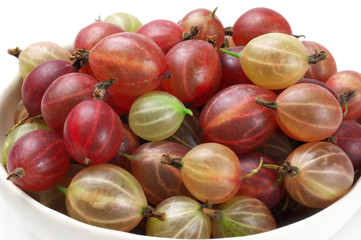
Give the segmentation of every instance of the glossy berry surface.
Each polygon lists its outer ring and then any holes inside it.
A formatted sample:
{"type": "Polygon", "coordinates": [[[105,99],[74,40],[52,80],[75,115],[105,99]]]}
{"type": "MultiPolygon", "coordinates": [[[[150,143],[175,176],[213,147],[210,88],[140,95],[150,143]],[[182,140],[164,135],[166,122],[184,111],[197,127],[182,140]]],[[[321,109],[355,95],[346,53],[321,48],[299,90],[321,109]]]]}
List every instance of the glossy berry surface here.
{"type": "Polygon", "coordinates": [[[184,185],[182,180],[180,171],[172,166],[162,164],[161,161],[163,154],[167,154],[172,158],[183,158],[185,154],[190,150],[186,147],[177,143],[163,141],[152,142],[146,143],[137,148],[133,153],[134,158],[131,159],[131,172],[141,185],[150,204],[157,205],[164,200],[170,197],[177,196],[185,196],[192,197],[192,196],[184,185]]]}
{"type": "Polygon", "coordinates": [[[352,162],[355,171],[356,170],[361,168],[361,126],[358,122],[349,120],[343,120],[339,128],[338,129],[332,136],[334,139],[335,144],[342,148],[346,153],[349,157],[352,162]]]}
{"type": "Polygon", "coordinates": [[[144,139],[150,141],[161,141],[173,135],[179,128],[186,114],[193,114],[190,110],[185,107],[181,101],[169,93],[161,91],[152,91],[152,92],[145,94],[138,98],[136,100],[132,105],[129,114],[129,126],[135,134],[144,139]]]}
{"type": "Polygon", "coordinates": [[[73,159],[80,163],[87,165],[91,165],[97,163],[103,163],[108,161],[117,153],[122,142],[123,130],[121,121],[118,115],[114,112],[112,108],[105,103],[98,100],[90,99],[81,102],[71,110],[65,122],[63,135],[66,148],[73,159]]]}
{"type": "Polygon", "coordinates": [[[225,146],[217,143],[204,143],[193,148],[186,154],[182,160],[182,164],[181,173],[183,181],[188,190],[200,201],[205,202],[208,200],[215,204],[221,203],[226,201],[233,197],[237,192],[241,183],[241,167],[237,155],[232,150],[225,146]]]}
{"type": "Polygon", "coordinates": [[[346,193],[347,193],[352,185],[354,177],[354,170],[351,161],[345,152],[339,147],[331,143],[323,142],[310,142],[302,145],[293,151],[287,160],[290,164],[298,169],[296,177],[285,177],[285,187],[292,198],[296,201],[305,206],[313,208],[323,208],[328,206],[337,200],[346,193]]]}
{"type": "Polygon", "coordinates": [[[125,170],[119,167],[109,164],[97,164],[88,167],[79,172],[72,180],[66,192],[66,206],[69,216],[78,220],[95,226],[124,231],[130,231],[143,219],[142,210],[147,204],[145,196],[139,184],[133,176],[125,170]]]}
{"type": "Polygon", "coordinates": [[[166,57],[170,71],[172,75],[170,79],[166,79],[162,82],[162,86],[165,91],[172,94],[184,103],[192,103],[192,101],[205,95],[214,88],[218,88],[221,80],[221,65],[218,54],[214,47],[210,44],[201,40],[187,40],[175,46],[167,53],[166,57]]]}
{"type": "Polygon", "coordinates": [[[277,97],[277,102],[276,119],[279,126],[288,136],[297,140],[306,142],[317,141],[325,139],[332,135],[337,130],[341,123],[342,119],[342,110],[339,103],[329,91],[322,87],[314,84],[304,83],[300,83],[288,88],[277,97]]]}
{"type": "Polygon", "coordinates": [[[287,88],[295,83],[303,77],[307,71],[308,67],[308,54],[306,49],[298,39],[290,35],[282,33],[268,33],[255,38],[248,43],[242,51],[240,58],[240,62],[243,70],[248,78],[256,85],[269,89],[274,90],[287,88]]]}
{"type": "Polygon", "coordinates": [[[133,33],[124,32],[113,34],[103,39],[94,47],[90,50],[88,61],[91,69],[98,81],[102,81],[110,79],[117,79],[116,83],[112,85],[111,90],[123,96],[130,96],[137,97],[143,94],[151,91],[157,88],[165,78],[169,76],[168,68],[164,53],[154,41],[144,35],[133,33]]]}
{"type": "Polygon", "coordinates": [[[152,39],[162,50],[166,55],[169,50],[177,44],[183,41],[182,35],[187,31],[178,24],[174,22],[167,20],[160,19],[151,21],[139,28],[136,32],[137,33],[144,35],[152,39]]]}
{"type": "Polygon", "coordinates": [[[215,238],[219,238],[234,237],[251,235],[259,233],[266,232],[272,230],[276,228],[275,220],[270,211],[262,202],[255,198],[243,196],[237,196],[224,203],[220,205],[219,210],[221,211],[222,215],[221,219],[218,220],[212,219],[212,234],[215,238]]]}
{"type": "Polygon", "coordinates": [[[98,82],[95,78],[87,74],[81,73],[70,73],[62,76],[56,79],[49,87],[44,94],[41,104],[41,110],[44,120],[48,126],[61,135],[63,134],[63,129],[64,123],[70,111],[79,103],[85,100],[93,98],[93,94],[95,86],[98,82]]]}
{"type": "Polygon", "coordinates": [[[183,196],[176,196],[167,199],[157,205],[156,210],[165,213],[167,218],[163,221],[153,218],[148,218],[146,225],[146,231],[148,236],[187,239],[207,239],[211,237],[211,222],[210,218],[201,212],[201,204],[196,200],[183,196]]]}
{"type": "Polygon", "coordinates": [[[279,13],[271,9],[265,8],[253,8],[242,14],[235,22],[233,26],[233,35],[232,37],[237,46],[244,46],[248,44],[248,42],[257,37],[264,34],[274,32],[289,34],[292,34],[291,28],[287,20],[279,13]]]}
{"type": "Polygon", "coordinates": [[[41,114],[41,104],[42,98],[45,92],[54,80],[61,76],[69,73],[73,73],[78,71],[67,61],[58,59],[49,60],[40,64],[31,71],[25,79],[22,86],[22,97],[25,106],[28,112],[32,116],[36,116],[41,114]]]}
{"type": "Polygon", "coordinates": [[[224,28],[222,23],[215,14],[217,9],[217,8],[211,12],[212,11],[205,9],[201,8],[199,9],[195,9],[188,13],[180,20],[179,25],[189,32],[191,28],[196,26],[199,28],[199,32],[196,38],[200,40],[207,41],[210,37],[214,37],[215,44],[218,49],[221,46],[224,40],[225,33],[224,32],[224,28]]]}
{"type": "Polygon", "coordinates": [[[54,132],[50,130],[37,130],[28,133],[19,138],[13,145],[9,152],[7,159],[7,169],[10,174],[16,169],[21,168],[23,171],[23,176],[18,179],[13,180],[14,183],[23,190],[34,191],[43,191],[48,189],[61,180],[65,174],[70,164],[70,157],[65,148],[62,138],[54,132]]]}
{"type": "Polygon", "coordinates": [[[202,133],[202,137],[205,142],[215,142],[226,145],[236,153],[242,153],[254,150],[265,142],[270,138],[277,126],[273,111],[259,106],[255,103],[255,97],[261,96],[272,101],[276,99],[276,95],[272,91],[250,84],[238,84],[222,90],[212,97],[204,107],[200,115],[199,124],[202,133]]]}
{"type": "MultiPolygon", "coordinates": [[[[343,94],[348,91],[353,90],[357,93],[355,95],[348,103],[348,109],[347,113],[344,118],[346,120],[355,120],[361,116],[361,73],[354,71],[348,70],[338,72],[333,75],[327,80],[326,85],[335,91],[337,95],[343,94]]],[[[344,104],[342,107],[345,112],[344,104]]]]}

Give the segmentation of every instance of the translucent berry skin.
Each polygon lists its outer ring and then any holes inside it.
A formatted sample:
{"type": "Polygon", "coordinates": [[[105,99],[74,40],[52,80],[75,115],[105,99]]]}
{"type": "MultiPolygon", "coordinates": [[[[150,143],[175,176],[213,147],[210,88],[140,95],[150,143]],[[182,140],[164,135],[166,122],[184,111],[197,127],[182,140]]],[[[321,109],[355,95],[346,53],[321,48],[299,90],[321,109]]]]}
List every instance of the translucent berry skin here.
{"type": "Polygon", "coordinates": [[[309,78],[318,80],[324,83],[333,75],[337,72],[337,65],[335,60],[333,56],[329,50],[325,47],[319,43],[311,41],[302,41],[302,43],[306,48],[309,55],[311,55],[315,53],[315,49],[316,50],[318,51],[316,52],[325,51],[327,55],[326,59],[316,64],[311,64],[308,69],[305,75],[305,78],[309,78]]]}
{"type": "Polygon", "coordinates": [[[292,138],[303,142],[319,141],[328,138],[339,128],[342,120],[342,110],[340,104],[332,94],[326,89],[318,85],[307,83],[300,83],[292,86],[283,91],[277,98],[277,108],[275,116],[278,124],[282,131],[292,138]]]}
{"type": "Polygon", "coordinates": [[[54,60],[49,60],[40,64],[32,70],[24,80],[21,91],[23,101],[26,108],[28,112],[31,116],[36,116],[41,114],[41,104],[42,98],[45,92],[54,80],[61,76],[70,73],[78,72],[68,61],[57,59],[52,59],[54,60]]]}
{"type": "Polygon", "coordinates": [[[81,49],[90,50],[102,39],[112,34],[123,32],[125,31],[120,27],[114,24],[102,21],[97,21],[81,29],[76,36],[73,48],[76,49],[81,49]]]}
{"type": "Polygon", "coordinates": [[[70,164],[70,157],[65,148],[62,138],[54,132],[50,130],[37,130],[28,133],[19,138],[13,145],[9,152],[7,159],[7,169],[10,174],[15,168],[22,168],[24,171],[24,176],[18,179],[12,181],[20,188],[24,190],[37,192],[49,189],[63,178],[70,164]]]}
{"type": "Polygon", "coordinates": [[[114,24],[120,27],[126,31],[127,32],[134,32],[142,26],[142,24],[139,19],[135,16],[134,15],[122,12],[117,12],[107,16],[104,20],[105,22],[109,22],[114,24]]]}
{"type": "Polygon", "coordinates": [[[89,165],[106,162],[112,158],[117,153],[122,142],[123,132],[122,124],[119,117],[109,105],[99,100],[90,99],[83,101],[74,107],[70,112],[65,122],[63,136],[66,148],[73,159],[78,162],[84,164],[89,165]]]}
{"type": "Polygon", "coordinates": [[[295,37],[287,34],[279,33],[268,33],[255,38],[248,43],[242,51],[240,58],[240,62],[243,70],[248,78],[256,85],[272,90],[283,89],[288,87],[294,84],[304,76],[308,68],[308,54],[306,49],[302,43],[295,37]]]}
{"type": "Polygon", "coordinates": [[[248,42],[257,37],[264,34],[274,32],[289,34],[292,34],[291,28],[288,22],[282,15],[275,11],[271,9],[265,8],[253,8],[246,12],[241,15],[236,21],[233,26],[233,35],[232,37],[237,46],[244,46],[248,44],[248,42]]]}
{"type": "Polygon", "coordinates": [[[312,208],[323,208],[329,206],[348,192],[352,185],[354,178],[354,170],[351,161],[345,152],[338,146],[334,144],[325,142],[309,142],[311,143],[306,143],[295,149],[288,158],[287,161],[293,166],[298,168],[298,172],[296,176],[292,178],[285,175],[285,186],[288,192],[293,199],[302,205],[312,208]]]}
{"type": "Polygon", "coordinates": [[[143,35],[135,33],[122,32],[111,35],[103,39],[90,50],[88,61],[91,69],[98,81],[113,79],[118,79],[109,89],[123,96],[131,96],[136,97],[155,89],[161,84],[162,80],[169,76],[168,68],[164,53],[154,41],[143,35]]]}
{"type": "Polygon", "coordinates": [[[225,34],[224,32],[224,28],[222,23],[215,14],[216,9],[212,12],[207,9],[199,8],[201,9],[196,9],[192,11],[187,14],[179,21],[179,25],[185,29],[188,33],[192,27],[197,26],[199,27],[199,32],[196,38],[200,40],[207,41],[209,36],[215,36],[216,42],[216,48],[220,48],[223,43],[225,34]]]}
{"type": "Polygon", "coordinates": [[[251,235],[255,234],[269,231],[275,229],[276,227],[275,219],[269,209],[259,200],[255,198],[244,196],[237,196],[219,206],[219,210],[222,212],[222,216],[220,220],[212,219],[212,237],[219,238],[234,237],[251,235]]]}
{"type": "Polygon", "coordinates": [[[218,88],[221,80],[221,76],[222,72],[220,60],[216,49],[210,44],[202,40],[188,40],[174,46],[167,54],[166,57],[170,71],[172,74],[171,78],[165,79],[162,83],[163,90],[175,96],[184,103],[191,103],[196,99],[207,95],[210,91],[215,92],[214,88],[218,88]]]}
{"type": "MultiPolygon", "coordinates": [[[[350,90],[355,90],[356,94],[348,103],[348,111],[343,120],[355,120],[361,117],[361,73],[355,71],[347,70],[338,72],[333,75],[327,80],[326,85],[335,91],[337,95],[342,94],[350,90]]],[[[345,105],[342,106],[343,111],[345,111],[345,105]]]]}
{"type": "Polygon", "coordinates": [[[182,164],[181,173],[183,181],[188,190],[200,201],[205,202],[208,200],[215,204],[222,203],[233,197],[237,192],[241,183],[241,167],[237,155],[232,150],[225,146],[217,143],[204,143],[193,148],[186,154],[182,160],[182,164]]]}
{"type": "Polygon", "coordinates": [[[85,223],[105,228],[123,231],[131,231],[143,218],[142,212],[147,203],[145,196],[137,180],[127,171],[117,166],[110,164],[97,164],[85,168],[76,175],[71,182],[66,192],[66,206],[69,216],[85,223]]]}
{"type": "Polygon", "coordinates": [[[184,185],[182,180],[180,171],[171,166],[160,163],[163,154],[169,154],[171,158],[183,158],[184,156],[189,150],[188,148],[180,144],[166,141],[158,141],[156,142],[150,142],[143,144],[135,150],[132,155],[136,157],[131,160],[131,172],[141,185],[143,189],[147,199],[150,204],[157,205],[164,200],[173,196],[185,196],[192,197],[192,196],[184,185]]]}
{"type": "Polygon", "coordinates": [[[62,59],[68,61],[71,54],[68,50],[62,47],[55,43],[51,42],[37,42],[30,45],[23,50],[21,52],[18,58],[19,60],[19,69],[22,79],[25,79],[27,76],[35,67],[44,62],[53,59],[62,59]]]}
{"type": "Polygon", "coordinates": [[[61,135],[63,134],[63,129],[64,123],[70,111],[79,103],[84,100],[92,99],[95,86],[98,82],[95,78],[87,74],[81,73],[72,73],[61,76],[54,81],[45,92],[41,104],[41,110],[44,120],[48,126],[61,135]]]}
{"type": "Polygon", "coordinates": [[[161,221],[155,218],[148,218],[146,225],[146,232],[148,236],[161,237],[184,239],[207,239],[211,238],[211,222],[210,218],[201,212],[201,204],[197,201],[184,196],[176,196],[167,199],[157,205],[156,210],[160,212],[164,212],[166,216],[164,221],[161,221]]]}
{"type": "MultiPolygon", "coordinates": [[[[250,177],[244,178],[242,179],[242,183],[238,191],[237,195],[243,196],[247,196],[256,198],[261,201],[270,209],[277,205],[280,202],[284,195],[284,186],[283,182],[278,182],[280,176],[278,172],[274,169],[267,168],[262,166],[255,174],[250,177]]],[[[262,157],[263,164],[271,164],[273,165],[277,164],[271,158],[266,155],[260,153],[254,152],[250,152],[246,153],[237,155],[240,161],[241,166],[242,176],[243,177],[259,167],[260,162],[262,157]]]]}
{"type": "Polygon", "coordinates": [[[153,91],[140,96],[132,105],[129,114],[129,126],[136,135],[148,141],[161,141],[173,135],[179,128],[184,118],[185,114],[192,114],[191,111],[186,108],[181,101],[169,93],[161,91],[153,91]]]}
{"type": "Polygon", "coordinates": [[[177,44],[183,41],[182,36],[185,31],[180,25],[171,21],[167,20],[160,19],[158,20],[151,21],[139,28],[136,32],[137,33],[144,35],[152,39],[162,50],[166,55],[170,49],[177,44]]]}
{"type": "Polygon", "coordinates": [[[274,101],[277,97],[272,91],[250,84],[239,84],[226,88],[219,92],[210,99],[204,107],[200,115],[199,124],[202,134],[203,142],[216,142],[227,146],[233,150],[236,154],[251,151],[260,146],[270,138],[277,126],[273,110],[267,109],[256,104],[254,99],[258,96],[274,101]]]}
{"type": "Polygon", "coordinates": [[[349,157],[352,162],[355,171],[361,168],[361,126],[358,122],[349,120],[343,120],[339,128],[338,129],[332,136],[336,138],[335,140],[335,144],[342,148],[346,153],[349,157]]]}

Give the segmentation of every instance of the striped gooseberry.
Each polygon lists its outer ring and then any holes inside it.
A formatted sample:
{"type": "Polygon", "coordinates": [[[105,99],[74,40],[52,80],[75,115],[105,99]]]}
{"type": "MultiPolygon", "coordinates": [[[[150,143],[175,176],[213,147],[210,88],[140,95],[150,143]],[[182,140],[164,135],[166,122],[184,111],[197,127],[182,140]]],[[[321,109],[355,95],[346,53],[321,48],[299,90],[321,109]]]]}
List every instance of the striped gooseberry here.
{"type": "Polygon", "coordinates": [[[14,143],[21,137],[27,133],[37,130],[50,130],[50,127],[43,123],[35,122],[28,122],[17,127],[7,135],[3,144],[2,152],[2,156],[1,163],[6,166],[7,157],[10,150],[14,143]]]}
{"type": "Polygon", "coordinates": [[[319,51],[323,50],[325,51],[327,55],[327,59],[318,63],[319,64],[314,64],[310,65],[304,77],[318,80],[324,83],[333,75],[337,72],[337,67],[336,62],[333,56],[329,50],[319,43],[318,42],[310,41],[302,41],[302,43],[306,48],[309,55],[313,54],[316,51],[314,50],[319,51]]]}
{"type": "Polygon", "coordinates": [[[358,122],[349,120],[343,120],[339,128],[329,139],[333,143],[334,143],[343,149],[349,157],[353,165],[355,171],[361,168],[361,126],[358,122]]]}
{"type": "MultiPolygon", "coordinates": [[[[355,95],[347,104],[347,112],[344,118],[346,120],[355,120],[361,117],[361,73],[354,71],[348,70],[344,70],[334,74],[326,81],[326,85],[335,91],[337,95],[343,94],[351,90],[355,91],[355,95]]],[[[342,108],[346,111],[344,104],[342,108]]]]}
{"type": "Polygon", "coordinates": [[[207,9],[200,8],[191,11],[184,16],[179,22],[178,24],[182,27],[187,31],[190,31],[192,27],[196,26],[199,28],[199,32],[195,39],[197,39],[206,41],[209,40],[209,36],[215,38],[211,40],[218,49],[223,43],[225,35],[224,28],[222,23],[216,15],[217,7],[212,12],[207,9]]]}
{"type": "Polygon", "coordinates": [[[115,12],[117,13],[113,13],[106,17],[104,20],[106,22],[112,23],[120,27],[126,31],[127,32],[136,32],[142,25],[142,24],[139,19],[135,16],[131,14],[123,12],[115,12]]]}
{"type": "Polygon", "coordinates": [[[235,53],[222,49],[220,50],[240,59],[240,62],[243,70],[247,77],[256,85],[273,90],[284,89],[294,84],[304,76],[310,64],[314,64],[325,59],[327,56],[323,50],[312,55],[308,55],[307,51],[303,44],[296,37],[283,33],[268,33],[255,38],[248,43],[240,53],[235,53]]]}
{"type": "Polygon", "coordinates": [[[179,43],[175,46],[167,53],[166,58],[172,76],[162,82],[163,90],[173,95],[185,104],[187,103],[191,104],[196,100],[203,97],[211,92],[212,95],[217,89],[220,83],[222,71],[220,60],[216,49],[208,42],[201,40],[190,40],[179,43]]]}
{"type": "Polygon", "coordinates": [[[251,9],[242,14],[235,22],[233,26],[233,32],[232,37],[237,46],[243,46],[247,45],[249,41],[259,36],[267,33],[276,32],[288,34],[292,34],[291,28],[287,20],[279,13],[271,9],[267,8],[260,7],[251,9]]]}
{"type": "Polygon", "coordinates": [[[183,182],[191,194],[199,200],[203,202],[209,201],[214,204],[222,203],[235,196],[241,183],[241,168],[239,160],[236,154],[229,148],[221,144],[215,143],[203,143],[193,148],[185,154],[184,158],[172,158],[166,154],[163,156],[162,163],[171,165],[180,169],[183,182]]]}
{"type": "Polygon", "coordinates": [[[9,175],[7,179],[12,181],[20,188],[24,190],[38,192],[48,190],[61,180],[64,176],[70,164],[70,157],[65,148],[63,140],[60,136],[53,131],[49,130],[36,130],[27,133],[21,137],[12,145],[7,158],[7,168],[9,175]]]}
{"type": "Polygon", "coordinates": [[[140,185],[134,177],[128,172],[120,167],[110,164],[104,163],[90,166],[85,168],[75,175],[65,192],[66,196],[66,206],[69,216],[82,222],[105,228],[125,231],[129,231],[136,227],[151,208],[148,208],[147,201],[143,191],[140,185]]]}
{"type": "Polygon", "coordinates": [[[275,102],[268,102],[264,101],[260,98],[255,99],[257,103],[272,109],[275,109],[275,115],[278,125],[285,134],[294,139],[305,142],[318,141],[328,138],[339,128],[343,117],[342,109],[337,99],[326,89],[315,84],[307,83],[299,83],[285,89],[277,98],[275,102]]]}
{"type": "Polygon", "coordinates": [[[60,59],[68,61],[71,55],[70,51],[63,47],[62,47],[55,43],[51,42],[35,42],[22,50],[18,48],[13,49],[9,49],[9,53],[14,56],[18,58],[19,62],[19,71],[23,81],[27,76],[34,68],[40,64],[49,60],[56,59],[60,59]]]}
{"type": "MultiPolygon", "coordinates": [[[[256,198],[245,196],[237,196],[221,204],[214,212],[212,215],[212,236],[215,238],[235,237],[251,235],[272,230],[276,228],[276,222],[270,210],[266,206],[266,205],[256,198]]],[[[205,207],[202,211],[207,209],[205,207]]]]}
{"type": "Polygon", "coordinates": [[[79,103],[85,100],[93,98],[94,87],[98,82],[95,78],[87,74],[83,73],[70,73],[61,76],[56,79],[52,83],[45,92],[41,101],[41,109],[42,115],[46,124],[59,134],[62,135],[63,131],[64,123],[70,111],[79,103]]]}
{"type": "Polygon", "coordinates": [[[75,66],[79,69],[88,65],[95,77],[99,82],[110,79],[117,79],[117,81],[113,84],[109,90],[119,94],[120,96],[137,97],[153,90],[160,86],[161,83],[164,79],[169,77],[168,67],[164,53],[158,45],[151,39],[141,34],[125,32],[113,34],[102,39],[89,51],[78,50],[73,53],[73,61],[75,66]]]}
{"type": "Polygon", "coordinates": [[[135,134],[144,139],[150,141],[161,141],[173,135],[179,128],[184,118],[185,114],[192,114],[191,110],[187,109],[181,101],[174,96],[166,92],[160,91],[152,91],[141,96],[135,100],[130,109],[129,116],[129,126],[135,134]]]}
{"type": "Polygon", "coordinates": [[[178,143],[163,141],[157,141],[145,143],[138,147],[132,154],[133,157],[130,158],[131,164],[131,172],[138,181],[142,187],[147,199],[150,204],[156,205],[168,198],[174,196],[185,196],[192,197],[192,196],[184,185],[179,170],[168,165],[162,164],[161,161],[163,155],[167,154],[172,158],[183,158],[184,156],[189,150],[188,148],[178,143]]]}
{"type": "Polygon", "coordinates": [[[158,20],[154,20],[147,23],[138,29],[136,32],[137,33],[144,35],[152,39],[162,50],[166,55],[170,49],[179,43],[183,41],[182,35],[186,32],[179,24],[169,20],[159,19],[158,20]]]}
{"type": "Polygon", "coordinates": [[[52,59],[44,62],[35,67],[27,76],[24,80],[21,91],[23,101],[26,108],[28,112],[31,116],[36,116],[41,114],[41,104],[42,98],[45,92],[52,83],[59,77],[66,74],[71,73],[77,72],[75,68],[67,61],[59,59],[52,59]]]}
{"type": "Polygon", "coordinates": [[[254,150],[263,144],[270,138],[277,126],[273,112],[268,109],[260,107],[254,102],[256,97],[260,95],[271,101],[276,100],[276,94],[269,90],[252,84],[238,84],[222,90],[213,96],[207,103],[201,112],[199,123],[201,129],[203,142],[216,142],[225,145],[230,148],[236,153],[242,153],[254,150]]]}
{"type": "Polygon", "coordinates": [[[166,216],[163,222],[155,218],[148,218],[146,225],[146,232],[148,236],[161,237],[185,239],[209,239],[211,236],[211,221],[209,217],[201,212],[201,204],[195,200],[185,196],[175,196],[167,199],[158,204],[155,209],[156,211],[165,213],[166,216]]]}
{"type": "Polygon", "coordinates": [[[312,208],[323,208],[329,206],[348,192],[352,185],[354,178],[354,171],[351,160],[343,150],[338,146],[334,144],[326,142],[309,142],[311,143],[306,143],[295,149],[286,160],[295,169],[288,172],[292,174],[286,174],[284,180],[287,191],[294,200],[303,205],[312,208]]]}
{"type": "Polygon", "coordinates": [[[81,102],[74,107],[69,113],[64,124],[63,136],[66,149],[74,160],[83,164],[88,165],[107,162],[117,153],[122,142],[123,132],[122,123],[119,117],[111,107],[102,101],[93,99],[89,99],[81,102]]]}

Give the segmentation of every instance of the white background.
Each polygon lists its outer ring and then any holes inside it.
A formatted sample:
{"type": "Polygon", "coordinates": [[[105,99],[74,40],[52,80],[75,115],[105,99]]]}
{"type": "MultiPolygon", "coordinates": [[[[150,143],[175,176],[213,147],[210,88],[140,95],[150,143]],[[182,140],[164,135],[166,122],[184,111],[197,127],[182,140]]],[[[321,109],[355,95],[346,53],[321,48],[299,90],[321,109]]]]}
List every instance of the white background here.
{"type": "MultiPolygon", "coordinates": [[[[360,4],[357,0],[351,1],[344,0],[340,1],[307,0],[299,1],[261,1],[253,0],[215,1],[211,0],[203,1],[190,1],[186,0],[170,1],[158,1],[154,0],[146,1],[139,0],[129,1],[109,1],[105,0],[99,1],[66,0],[58,1],[31,1],[1,0],[0,5],[0,84],[12,79],[18,70],[17,60],[7,54],[7,49],[17,47],[24,48],[35,42],[42,41],[51,41],[61,45],[72,43],[78,31],[99,17],[103,19],[114,12],[126,12],[135,15],[144,23],[157,19],[167,19],[176,22],[191,10],[198,8],[205,8],[212,10],[218,6],[217,15],[225,27],[232,26],[238,17],[247,10],[256,7],[266,7],[274,9],[283,15],[289,22],[294,34],[306,36],[305,40],[316,41],[327,47],[334,57],[338,66],[338,70],[352,70],[361,72],[361,32],[360,28],[361,20],[360,4]]],[[[36,240],[39,239],[26,229],[19,218],[8,209],[0,195],[0,240],[36,240]]],[[[345,239],[349,240],[360,239],[359,229],[361,225],[361,210],[359,210],[346,226],[332,238],[332,240],[345,239]]]]}

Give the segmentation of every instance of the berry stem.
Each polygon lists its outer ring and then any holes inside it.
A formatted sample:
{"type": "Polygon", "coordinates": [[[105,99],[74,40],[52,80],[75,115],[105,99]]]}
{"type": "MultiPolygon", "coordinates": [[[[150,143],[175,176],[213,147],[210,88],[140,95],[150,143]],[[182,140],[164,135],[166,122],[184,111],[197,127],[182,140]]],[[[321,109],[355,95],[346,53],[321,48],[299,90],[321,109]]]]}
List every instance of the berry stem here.
{"type": "Polygon", "coordinates": [[[60,186],[62,185],[56,184],[55,183],[56,188],[61,192],[64,194],[66,194],[66,192],[67,188],[65,187],[60,186]]]}
{"type": "Polygon", "coordinates": [[[208,208],[202,208],[201,210],[203,214],[204,214],[212,218],[212,219],[219,220],[222,218],[222,214],[221,210],[208,208]]]}
{"type": "Polygon", "coordinates": [[[259,97],[258,96],[255,100],[255,103],[270,109],[274,109],[273,110],[277,109],[277,102],[270,102],[263,99],[259,97]]]}
{"type": "Polygon", "coordinates": [[[223,48],[220,48],[219,50],[227,54],[237,58],[239,59],[241,54],[242,53],[235,53],[230,51],[223,48]]]}
{"type": "Polygon", "coordinates": [[[114,79],[110,79],[101,82],[95,85],[95,89],[93,93],[93,96],[95,100],[103,101],[106,95],[107,90],[118,80],[114,79]]]}
{"type": "Polygon", "coordinates": [[[157,211],[152,207],[148,205],[149,206],[144,207],[142,210],[142,215],[145,217],[153,217],[158,219],[159,220],[164,221],[165,215],[165,213],[159,212],[157,211]]]}
{"type": "Polygon", "coordinates": [[[262,166],[263,162],[263,157],[261,157],[260,160],[260,162],[257,168],[252,170],[251,171],[251,172],[243,176],[242,175],[242,179],[249,178],[253,176],[254,174],[258,173],[262,166]]]}
{"type": "Polygon", "coordinates": [[[7,136],[14,130],[21,125],[25,123],[25,121],[27,121],[31,116],[29,113],[28,115],[15,124],[11,129],[6,132],[5,136],[7,136]]]}
{"type": "Polygon", "coordinates": [[[166,153],[162,155],[161,158],[160,162],[163,164],[166,164],[174,167],[178,169],[181,169],[183,167],[182,158],[174,158],[170,157],[169,153],[166,153]]]}
{"type": "Polygon", "coordinates": [[[182,40],[189,40],[193,39],[197,37],[199,33],[199,27],[197,26],[191,26],[190,30],[188,31],[190,32],[184,32],[182,35],[182,40]]]}
{"type": "Polygon", "coordinates": [[[183,108],[184,115],[185,114],[189,114],[187,115],[193,116],[193,112],[189,109],[187,108],[183,108]]]}
{"type": "Polygon", "coordinates": [[[21,179],[25,174],[25,172],[23,168],[19,167],[16,168],[10,173],[6,179],[10,181],[15,181],[13,180],[21,179]]]}
{"type": "Polygon", "coordinates": [[[323,50],[319,52],[315,48],[315,53],[311,55],[308,56],[308,63],[311,64],[315,64],[324,60],[327,58],[327,55],[325,51],[323,50]]]}
{"type": "Polygon", "coordinates": [[[73,67],[74,67],[78,70],[82,68],[88,64],[89,51],[88,51],[84,49],[76,49],[70,57],[71,62],[73,67]]]}
{"type": "Polygon", "coordinates": [[[9,54],[17,58],[18,58],[20,54],[22,51],[19,47],[17,47],[13,49],[8,49],[8,54],[9,54]]]}
{"type": "Polygon", "coordinates": [[[218,6],[210,13],[209,17],[212,18],[216,17],[215,16],[215,14],[218,8],[218,6]]]}

